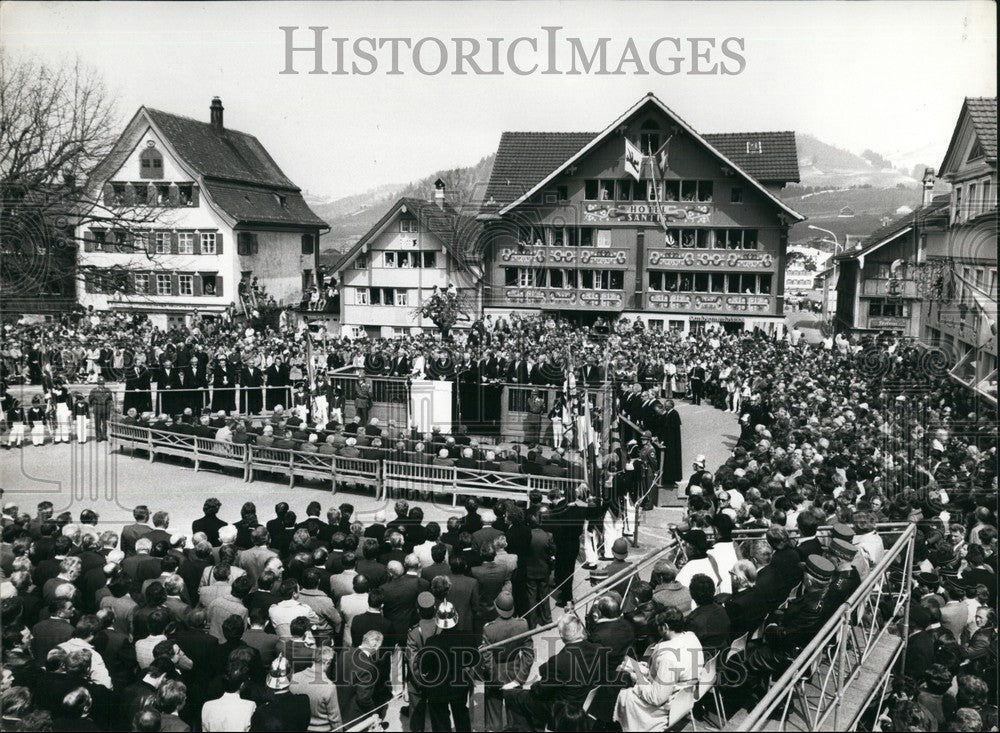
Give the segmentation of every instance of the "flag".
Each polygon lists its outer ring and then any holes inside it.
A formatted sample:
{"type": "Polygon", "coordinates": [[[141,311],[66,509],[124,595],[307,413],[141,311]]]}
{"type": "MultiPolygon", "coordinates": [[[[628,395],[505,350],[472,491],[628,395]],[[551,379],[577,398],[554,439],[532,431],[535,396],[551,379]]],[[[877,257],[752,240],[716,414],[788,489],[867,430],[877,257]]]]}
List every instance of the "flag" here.
{"type": "Polygon", "coordinates": [[[658,165],[661,177],[666,172],[668,165],[668,149],[669,143],[673,135],[670,135],[667,139],[655,152],[653,156],[656,165],[658,165]]]}
{"type": "Polygon", "coordinates": [[[635,145],[627,138],[625,138],[625,153],[624,162],[625,172],[633,176],[636,181],[640,181],[643,155],[639,148],[635,145]]]}
{"type": "Polygon", "coordinates": [[[990,296],[970,284],[969,289],[979,313],[979,329],[977,337],[978,346],[983,346],[996,337],[997,331],[996,319],[997,313],[997,305],[990,296]]]}

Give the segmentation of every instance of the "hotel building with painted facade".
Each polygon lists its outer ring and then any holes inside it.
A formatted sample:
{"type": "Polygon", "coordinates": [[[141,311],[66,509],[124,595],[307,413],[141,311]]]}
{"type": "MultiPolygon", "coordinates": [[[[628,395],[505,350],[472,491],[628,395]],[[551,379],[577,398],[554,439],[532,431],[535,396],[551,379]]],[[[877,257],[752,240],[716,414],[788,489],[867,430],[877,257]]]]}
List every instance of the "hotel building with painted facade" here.
{"type": "Polygon", "coordinates": [[[789,227],[804,218],[782,203],[776,195],[786,183],[799,180],[794,132],[780,132],[701,135],[650,93],[600,133],[503,133],[479,219],[483,222],[484,312],[496,317],[513,312],[554,312],[582,322],[623,317],[642,319],[650,327],[691,331],[713,322],[730,329],[783,330],[784,263],[789,227]],[[650,157],[644,159],[639,180],[625,172],[626,138],[644,152],[665,152],[655,172],[650,157]]]}

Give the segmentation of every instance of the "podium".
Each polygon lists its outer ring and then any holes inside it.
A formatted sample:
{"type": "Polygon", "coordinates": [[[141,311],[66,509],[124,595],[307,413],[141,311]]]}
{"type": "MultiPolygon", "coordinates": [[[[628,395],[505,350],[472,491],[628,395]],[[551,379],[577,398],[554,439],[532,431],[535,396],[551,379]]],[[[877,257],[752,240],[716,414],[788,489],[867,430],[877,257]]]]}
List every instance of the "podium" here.
{"type": "Polygon", "coordinates": [[[433,428],[439,428],[442,433],[450,433],[452,426],[452,385],[451,381],[427,380],[413,380],[410,386],[410,407],[411,423],[416,425],[421,434],[431,432],[433,428]]]}

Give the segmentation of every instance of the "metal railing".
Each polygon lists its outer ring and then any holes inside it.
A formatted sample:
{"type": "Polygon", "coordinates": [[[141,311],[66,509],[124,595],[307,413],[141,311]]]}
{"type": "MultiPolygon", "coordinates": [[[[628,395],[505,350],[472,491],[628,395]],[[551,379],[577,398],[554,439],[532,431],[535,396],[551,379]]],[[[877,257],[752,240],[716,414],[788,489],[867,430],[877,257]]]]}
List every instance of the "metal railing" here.
{"type": "Polygon", "coordinates": [[[769,729],[815,731],[828,730],[851,730],[876,694],[883,693],[890,677],[888,673],[904,654],[909,624],[910,579],[912,572],[916,525],[908,525],[873,570],[850,597],[831,617],[816,636],[802,651],[739,726],[740,732],[769,729]],[[902,582],[893,582],[889,572],[895,568],[902,571],[902,582]]]}

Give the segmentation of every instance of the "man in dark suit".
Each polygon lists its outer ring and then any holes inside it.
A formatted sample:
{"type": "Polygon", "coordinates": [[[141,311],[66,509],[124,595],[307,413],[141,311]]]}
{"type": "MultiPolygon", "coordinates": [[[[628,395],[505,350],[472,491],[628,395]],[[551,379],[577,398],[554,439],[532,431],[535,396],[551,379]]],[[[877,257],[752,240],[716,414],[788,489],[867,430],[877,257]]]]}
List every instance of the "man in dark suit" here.
{"type": "Polygon", "coordinates": [[[381,588],[384,600],[383,612],[391,627],[391,635],[386,641],[387,646],[404,644],[408,630],[417,620],[417,598],[421,592],[429,590],[430,582],[419,576],[420,562],[416,555],[410,554],[403,559],[404,574],[385,583],[381,588]]]}
{"type": "Polygon", "coordinates": [[[197,520],[192,523],[192,533],[204,532],[210,544],[214,547],[218,547],[222,544],[219,538],[219,529],[229,524],[217,517],[218,512],[221,507],[221,503],[217,498],[211,497],[204,502],[203,507],[203,517],[197,520]]]}
{"type": "Polygon", "coordinates": [[[452,731],[451,719],[454,719],[454,731],[472,731],[468,699],[472,683],[472,671],[479,665],[480,655],[460,629],[460,620],[453,605],[446,600],[438,606],[436,621],[438,633],[431,637],[416,654],[415,670],[421,690],[426,699],[432,727],[434,731],[452,731]]]}
{"type": "Polygon", "coordinates": [[[258,705],[251,718],[250,731],[303,731],[308,729],[311,716],[311,704],[308,694],[294,694],[290,693],[292,666],[286,658],[280,656],[270,666],[266,679],[266,686],[273,692],[264,703],[258,705]]]}
{"type": "Polygon", "coordinates": [[[693,576],[689,588],[692,599],[696,607],[687,616],[688,627],[698,638],[708,656],[728,646],[730,642],[730,621],[725,609],[715,601],[716,589],[714,581],[706,575],[700,573],[693,576]]]}
{"type": "Polygon", "coordinates": [[[35,660],[45,660],[50,650],[72,638],[74,634],[74,628],[71,621],[75,611],[72,601],[63,599],[56,599],[49,604],[49,617],[37,622],[31,629],[31,650],[35,660]]]}
{"type": "Polygon", "coordinates": [[[263,410],[263,394],[264,374],[260,367],[252,363],[243,366],[239,380],[242,387],[242,403],[247,414],[256,415],[263,410]]]}
{"type": "Polygon", "coordinates": [[[381,635],[383,649],[391,648],[393,632],[393,627],[389,620],[383,615],[384,595],[380,588],[372,588],[368,593],[368,610],[355,616],[351,621],[350,631],[353,647],[359,646],[366,634],[370,631],[377,631],[381,635]]]}
{"type": "Polygon", "coordinates": [[[608,665],[607,650],[588,641],[583,623],[573,614],[565,614],[559,619],[558,630],[564,647],[539,667],[539,679],[528,689],[513,689],[504,691],[504,698],[507,708],[508,720],[513,729],[522,731],[543,730],[551,723],[553,709],[558,702],[581,706],[592,688],[612,683],[612,668],[608,665]]]}
{"type": "Polygon", "coordinates": [[[134,524],[123,527],[120,538],[120,545],[123,552],[127,555],[134,554],[136,541],[141,537],[151,532],[152,528],[148,523],[150,514],[149,509],[146,505],[138,505],[133,509],[134,524]]]}
{"type": "Polygon", "coordinates": [[[635,631],[633,627],[623,616],[621,610],[621,604],[614,594],[608,593],[601,596],[592,607],[589,618],[590,626],[590,640],[593,644],[608,649],[608,663],[613,670],[622,662],[635,641],[635,631]]]}
{"type": "Polygon", "coordinates": [[[807,510],[800,511],[796,518],[796,524],[799,531],[799,540],[796,549],[803,563],[810,555],[824,555],[825,549],[816,534],[821,521],[814,511],[807,510]]]}
{"type": "Polygon", "coordinates": [[[501,592],[510,592],[512,571],[509,566],[497,563],[495,559],[496,553],[491,543],[480,549],[481,564],[472,568],[471,572],[479,586],[479,607],[477,611],[477,625],[481,625],[496,618],[496,611],[493,604],[501,592]]]}
{"type": "Polygon", "coordinates": [[[449,576],[450,586],[447,595],[447,599],[454,607],[459,616],[458,623],[458,631],[466,634],[473,633],[475,626],[475,613],[480,608],[479,595],[479,584],[476,579],[468,575],[469,570],[466,558],[459,556],[452,556],[450,560],[451,575],[449,576]]]}
{"type": "Polygon", "coordinates": [[[392,695],[385,685],[389,678],[389,655],[384,653],[384,639],[379,631],[371,629],[355,641],[356,646],[344,650],[336,655],[332,671],[331,680],[337,687],[338,700],[342,721],[356,721],[373,712],[392,695]]]}
{"type": "Polygon", "coordinates": [[[438,542],[432,546],[430,551],[433,563],[421,570],[421,577],[430,582],[435,577],[439,575],[451,576],[451,569],[446,561],[447,553],[447,546],[440,542],[438,542]]]}
{"type": "Polygon", "coordinates": [[[172,360],[168,358],[164,360],[156,375],[157,388],[157,392],[160,397],[159,412],[169,415],[176,415],[183,411],[183,407],[179,403],[176,397],[172,392],[176,378],[178,370],[174,368],[172,360]]]}

